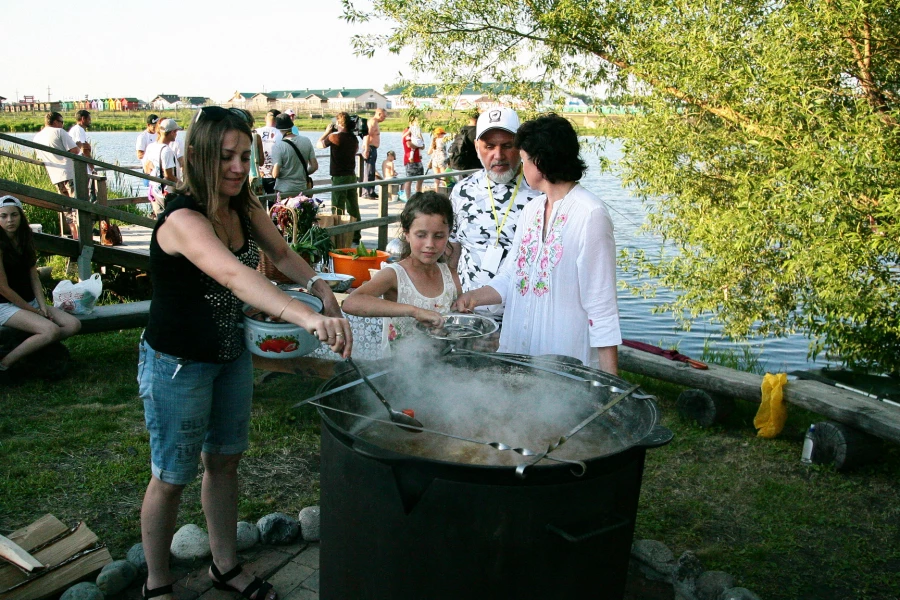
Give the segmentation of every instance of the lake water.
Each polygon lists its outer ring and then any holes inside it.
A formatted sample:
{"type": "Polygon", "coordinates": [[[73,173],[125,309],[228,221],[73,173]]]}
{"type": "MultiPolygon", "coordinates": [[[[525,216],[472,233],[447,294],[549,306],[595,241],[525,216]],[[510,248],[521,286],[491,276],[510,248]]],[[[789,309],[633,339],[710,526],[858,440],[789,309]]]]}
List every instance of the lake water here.
{"type": "MultiPolygon", "coordinates": [[[[653,314],[651,310],[655,305],[671,300],[674,296],[671,292],[660,290],[655,299],[645,299],[620,290],[618,299],[623,337],[667,347],[677,346],[679,351],[693,358],[700,358],[705,343],[715,350],[732,350],[741,355],[748,347],[769,372],[783,372],[825,364],[821,359],[815,363],[806,361],[808,340],[798,335],[781,338],[759,339],[737,343],[722,336],[720,326],[710,323],[708,317],[696,320],[690,331],[681,331],[671,314],[653,314]]],[[[638,232],[645,215],[644,205],[623,187],[619,178],[614,175],[600,173],[598,151],[590,150],[584,157],[590,168],[582,184],[601,197],[608,206],[614,224],[617,247],[642,249],[650,253],[659,251],[661,239],[638,232]]],[[[97,159],[116,164],[136,165],[135,144],[137,132],[91,132],[89,136],[97,159]]],[[[402,162],[401,133],[383,132],[378,161],[379,166],[388,150],[393,150],[402,162]]],[[[314,178],[326,178],[330,166],[327,151],[318,150],[320,168],[314,178]]],[[[614,161],[621,157],[621,145],[611,142],[602,150],[603,156],[614,161]]],[[[139,179],[127,178],[135,195],[141,195],[139,179]]],[[[619,271],[618,278],[629,283],[638,283],[633,276],[619,271]]],[[[314,143],[322,132],[300,132],[314,143]]],[[[35,134],[17,134],[24,139],[31,140],[35,134]]]]}

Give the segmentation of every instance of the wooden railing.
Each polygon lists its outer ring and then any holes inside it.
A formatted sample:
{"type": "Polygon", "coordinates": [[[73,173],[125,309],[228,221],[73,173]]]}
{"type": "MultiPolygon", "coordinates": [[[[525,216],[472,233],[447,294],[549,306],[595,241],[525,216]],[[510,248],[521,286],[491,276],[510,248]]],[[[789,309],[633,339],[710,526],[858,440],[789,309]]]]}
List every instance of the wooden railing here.
{"type": "MultiPolygon", "coordinates": [[[[54,154],[75,161],[74,178],[75,198],[0,178],[0,193],[10,193],[26,203],[59,211],[73,208],[78,210],[77,222],[78,240],[63,237],[66,229],[61,229],[61,235],[35,234],[35,245],[39,252],[64,256],[77,260],[79,277],[85,279],[91,275],[91,263],[112,264],[134,269],[149,270],[149,258],[146,254],[116,247],[95,245],[93,235],[95,216],[153,229],[156,219],[116,209],[114,205],[147,203],[147,198],[107,199],[106,176],[89,174],[86,167],[78,165],[93,165],[97,171],[110,171],[166,185],[175,185],[173,182],[134,170],[126,166],[117,165],[48,147],[13,136],[0,133],[0,140],[21,146],[54,154]],[[98,184],[97,203],[91,201],[88,183],[93,178],[98,184]]],[[[327,232],[332,235],[378,227],[378,248],[383,250],[387,246],[389,225],[399,221],[399,214],[389,215],[389,187],[409,182],[451,178],[466,175],[477,170],[469,170],[365,182],[334,186],[317,184],[306,193],[318,194],[342,190],[375,187],[380,189],[378,217],[326,228],[327,232]]],[[[25,162],[44,165],[43,161],[0,150],[1,155],[25,162]]],[[[275,199],[275,193],[259,197],[263,201],[275,199]]],[[[358,157],[358,171],[361,176],[363,166],[362,159],[358,157]]]]}

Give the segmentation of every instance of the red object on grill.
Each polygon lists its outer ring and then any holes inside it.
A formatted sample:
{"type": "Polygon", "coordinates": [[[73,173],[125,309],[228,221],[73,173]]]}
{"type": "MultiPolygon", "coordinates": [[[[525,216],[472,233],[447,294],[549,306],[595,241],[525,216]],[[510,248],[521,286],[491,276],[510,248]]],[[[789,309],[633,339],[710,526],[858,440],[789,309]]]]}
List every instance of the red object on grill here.
{"type": "Polygon", "coordinates": [[[415,413],[413,409],[402,409],[401,412],[411,418],[415,418],[415,413]]]}

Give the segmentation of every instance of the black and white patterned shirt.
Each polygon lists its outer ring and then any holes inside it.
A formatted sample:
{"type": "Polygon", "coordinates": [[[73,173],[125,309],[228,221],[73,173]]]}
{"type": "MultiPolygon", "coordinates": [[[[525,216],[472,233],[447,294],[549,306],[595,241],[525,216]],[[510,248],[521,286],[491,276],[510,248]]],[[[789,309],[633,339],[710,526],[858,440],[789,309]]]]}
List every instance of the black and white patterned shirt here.
{"type": "MultiPolygon", "coordinates": [[[[487,248],[497,243],[498,221],[502,224],[498,246],[502,249],[504,259],[512,244],[520,211],[532,199],[542,194],[528,186],[523,177],[516,194],[516,184],[518,177],[505,184],[490,182],[484,169],[468,176],[453,187],[451,198],[454,210],[454,226],[450,236],[451,241],[461,244],[461,253],[458,270],[463,292],[481,287],[489,283],[495,274],[482,268],[482,261],[487,248]],[[491,206],[491,197],[486,186],[491,183],[496,219],[491,206]],[[508,207],[509,216],[503,221],[508,207]],[[510,207],[511,200],[515,204],[510,207]]],[[[502,307],[495,306],[478,310],[478,312],[492,316],[502,316],[502,307]]]]}

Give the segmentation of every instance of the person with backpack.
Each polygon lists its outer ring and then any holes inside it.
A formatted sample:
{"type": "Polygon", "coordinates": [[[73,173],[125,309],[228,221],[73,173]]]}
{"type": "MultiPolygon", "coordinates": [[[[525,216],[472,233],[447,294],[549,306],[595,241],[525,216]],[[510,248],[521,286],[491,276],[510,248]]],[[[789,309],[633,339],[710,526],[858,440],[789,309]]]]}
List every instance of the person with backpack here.
{"type": "Polygon", "coordinates": [[[294,135],[292,131],[293,121],[288,114],[281,114],[275,118],[275,126],[281,133],[283,137],[279,142],[275,143],[271,151],[272,173],[275,178],[275,191],[281,193],[282,197],[290,197],[295,196],[312,187],[310,175],[319,169],[312,142],[304,136],[294,135]]]}

